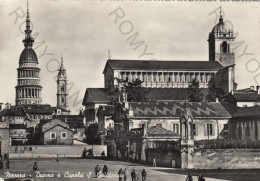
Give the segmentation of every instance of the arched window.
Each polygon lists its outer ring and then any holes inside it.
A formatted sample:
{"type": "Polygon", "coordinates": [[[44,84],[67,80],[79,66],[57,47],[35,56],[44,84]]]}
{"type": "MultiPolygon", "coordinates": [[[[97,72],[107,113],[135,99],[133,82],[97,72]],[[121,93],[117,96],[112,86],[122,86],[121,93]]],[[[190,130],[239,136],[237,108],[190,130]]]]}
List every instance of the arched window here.
{"type": "Polygon", "coordinates": [[[227,53],[228,51],[228,46],[226,41],[225,40],[222,44],[222,51],[223,53],[227,53]]]}

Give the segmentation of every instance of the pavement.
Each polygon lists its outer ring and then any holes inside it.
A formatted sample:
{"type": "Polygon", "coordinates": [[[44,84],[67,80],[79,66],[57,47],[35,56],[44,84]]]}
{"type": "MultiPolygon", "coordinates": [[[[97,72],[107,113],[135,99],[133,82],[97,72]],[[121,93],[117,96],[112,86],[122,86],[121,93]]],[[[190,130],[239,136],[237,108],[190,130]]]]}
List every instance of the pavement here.
{"type": "Polygon", "coordinates": [[[189,170],[170,168],[155,167],[155,168],[148,166],[128,162],[118,161],[113,161],[94,159],[66,158],[60,158],[59,162],[56,161],[56,158],[50,158],[46,159],[42,158],[40,159],[32,159],[10,160],[10,169],[5,169],[0,171],[0,181],[1,181],[1,178],[8,179],[19,177],[27,176],[31,175],[35,180],[44,181],[76,180],[77,181],[97,181],[101,179],[103,181],[114,181],[118,180],[118,172],[120,168],[124,169],[125,167],[127,170],[127,180],[131,181],[130,175],[131,171],[135,169],[138,178],[141,178],[141,173],[142,169],[145,169],[147,173],[147,177],[146,181],[185,181],[188,173],[190,172],[193,176],[193,181],[197,180],[197,176],[200,171],[205,177],[206,181],[234,180],[243,181],[256,180],[260,180],[260,174],[259,170],[229,170],[225,169],[221,170],[199,170],[195,169],[189,170]],[[97,164],[102,168],[106,164],[108,168],[109,177],[96,178],[94,174],[94,169],[97,164]],[[36,173],[32,170],[34,162],[38,163],[39,172],[36,173]]]}

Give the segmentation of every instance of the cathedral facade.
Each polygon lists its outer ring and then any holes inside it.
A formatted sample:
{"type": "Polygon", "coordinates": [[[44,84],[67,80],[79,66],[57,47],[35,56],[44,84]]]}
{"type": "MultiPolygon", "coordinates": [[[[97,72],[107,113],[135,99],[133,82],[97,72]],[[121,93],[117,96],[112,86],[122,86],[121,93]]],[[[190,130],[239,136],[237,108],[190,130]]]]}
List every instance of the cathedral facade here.
{"type": "Polygon", "coordinates": [[[27,6],[26,26],[25,35],[25,39],[23,40],[24,46],[25,47],[20,56],[19,62],[19,66],[17,70],[18,74],[18,80],[16,88],[15,86],[16,92],[16,105],[37,104],[41,104],[42,100],[41,95],[42,86],[40,84],[40,69],[38,66],[38,59],[36,54],[32,47],[33,47],[34,40],[31,35],[30,18],[28,7],[27,6]]]}

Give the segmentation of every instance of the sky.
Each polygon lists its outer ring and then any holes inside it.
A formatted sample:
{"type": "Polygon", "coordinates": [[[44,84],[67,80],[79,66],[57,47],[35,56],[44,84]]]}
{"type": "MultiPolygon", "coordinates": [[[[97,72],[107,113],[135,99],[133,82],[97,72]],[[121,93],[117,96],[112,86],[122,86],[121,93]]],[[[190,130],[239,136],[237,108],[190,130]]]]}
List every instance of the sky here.
{"type": "MultiPolygon", "coordinates": [[[[41,71],[42,98],[44,104],[56,105],[57,84],[55,80],[62,55],[64,60],[64,65],[67,70],[69,89],[69,106],[73,113],[77,113],[82,108],[82,102],[86,88],[104,87],[104,77],[102,73],[108,57],[112,59],[155,60],[203,60],[208,61],[208,35],[218,20],[219,9],[221,5],[224,20],[233,30],[236,36],[234,48],[236,68],[235,73],[239,89],[260,85],[260,3],[252,2],[209,2],[145,1],[127,1],[77,0],[29,0],[29,9],[33,30],[32,34],[35,38],[34,48],[37,54],[41,71]],[[136,35],[136,42],[144,41],[143,45],[136,44],[131,46],[131,41],[136,35]]],[[[26,5],[26,0],[0,0],[0,85],[0,102],[15,104],[15,87],[17,83],[17,72],[19,57],[24,47],[22,41],[24,37],[26,5]]]]}

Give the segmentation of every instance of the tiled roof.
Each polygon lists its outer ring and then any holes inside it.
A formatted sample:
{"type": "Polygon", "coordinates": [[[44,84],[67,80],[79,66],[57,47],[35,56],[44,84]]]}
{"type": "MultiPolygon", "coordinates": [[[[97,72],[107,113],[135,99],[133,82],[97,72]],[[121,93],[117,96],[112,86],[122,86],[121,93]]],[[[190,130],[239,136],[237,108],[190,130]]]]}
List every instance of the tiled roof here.
{"type": "Polygon", "coordinates": [[[223,117],[230,118],[231,114],[225,109],[221,103],[214,103],[200,102],[202,103],[194,102],[188,102],[186,103],[182,101],[172,101],[170,102],[147,102],[139,103],[133,102],[129,103],[130,110],[134,111],[133,112],[133,117],[175,117],[179,118],[181,115],[185,113],[185,107],[189,108],[191,111],[194,118],[204,117],[208,117],[208,118],[212,117],[216,118],[217,117],[223,117]]]}
{"type": "Polygon", "coordinates": [[[5,109],[0,112],[0,116],[25,116],[25,115],[24,111],[22,107],[12,107],[9,109],[5,109]]]}
{"type": "MultiPolygon", "coordinates": [[[[144,88],[144,92],[146,96],[148,101],[159,101],[176,100],[190,100],[190,96],[189,92],[187,88],[144,88]]],[[[199,92],[203,95],[203,99],[205,100],[209,90],[210,89],[204,88],[199,89],[202,90],[199,92]]]]}
{"type": "Polygon", "coordinates": [[[260,106],[256,106],[252,107],[242,107],[238,108],[238,110],[233,114],[233,118],[252,118],[252,117],[260,119],[260,106]]]}
{"type": "Polygon", "coordinates": [[[260,101],[260,93],[259,95],[256,91],[252,90],[247,90],[249,91],[244,90],[242,91],[234,91],[233,95],[238,102],[242,101],[240,102],[255,101],[260,101]]]}
{"type": "Polygon", "coordinates": [[[107,103],[111,102],[112,98],[116,98],[118,96],[116,95],[110,95],[108,91],[108,89],[104,88],[87,88],[86,90],[82,104],[83,105],[85,105],[89,103],[107,103]]]}
{"type": "MultiPolygon", "coordinates": [[[[145,94],[148,101],[159,101],[178,100],[190,100],[189,95],[189,93],[187,88],[143,88],[145,94]]],[[[85,105],[89,103],[100,103],[107,104],[112,101],[113,97],[115,100],[118,96],[118,92],[116,95],[111,95],[108,93],[108,89],[102,88],[87,88],[86,91],[82,104],[85,105]]],[[[205,100],[208,93],[209,89],[205,88],[201,88],[201,92],[203,96],[203,100],[205,100]]]]}
{"type": "Polygon", "coordinates": [[[105,72],[107,65],[110,65],[112,69],[129,70],[135,69],[136,70],[187,70],[210,70],[214,71],[223,68],[223,66],[217,61],[161,61],[141,60],[113,60],[109,59],[103,73],[105,72]]]}
{"type": "Polygon", "coordinates": [[[151,126],[153,127],[149,127],[147,130],[148,137],[149,136],[163,136],[161,135],[170,136],[177,136],[177,134],[176,134],[171,131],[161,127],[162,126],[151,126]]]}
{"type": "Polygon", "coordinates": [[[9,129],[26,129],[27,128],[26,125],[22,124],[9,124],[9,129]]]}
{"type": "Polygon", "coordinates": [[[103,115],[106,116],[112,116],[114,113],[115,108],[114,105],[108,105],[104,106],[100,106],[97,112],[97,115],[100,113],[98,112],[102,110],[103,111],[103,115]]]}
{"type": "Polygon", "coordinates": [[[54,126],[49,128],[49,129],[44,130],[43,133],[44,133],[58,126],[68,130],[72,132],[74,131],[70,129],[59,124],[57,124],[55,125],[54,126]]]}
{"type": "Polygon", "coordinates": [[[83,121],[83,117],[82,117],[78,115],[59,115],[55,117],[60,120],[61,120],[66,123],[68,124],[71,129],[80,128],[85,128],[83,121]]]}
{"type": "Polygon", "coordinates": [[[239,107],[235,106],[236,105],[229,103],[223,102],[221,103],[228,112],[232,115],[237,111],[239,107]]]}
{"type": "Polygon", "coordinates": [[[51,115],[53,112],[53,110],[51,106],[46,104],[47,105],[36,105],[32,104],[34,105],[24,105],[22,106],[24,109],[26,113],[31,114],[46,114],[51,115]]]}

